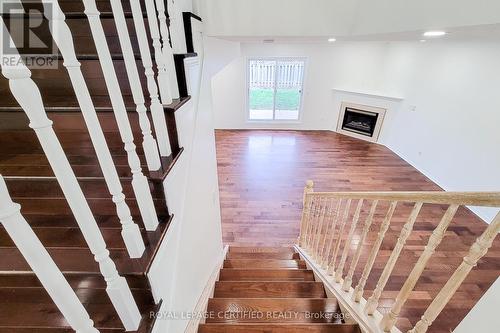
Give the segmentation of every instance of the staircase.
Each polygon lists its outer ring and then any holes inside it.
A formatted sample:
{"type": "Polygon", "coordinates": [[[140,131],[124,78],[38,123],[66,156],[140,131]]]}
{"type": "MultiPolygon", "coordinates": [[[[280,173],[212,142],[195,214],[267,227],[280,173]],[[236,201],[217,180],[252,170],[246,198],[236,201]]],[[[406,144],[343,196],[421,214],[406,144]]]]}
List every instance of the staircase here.
{"type": "Polygon", "coordinates": [[[208,302],[206,323],[200,325],[198,333],[233,333],[237,332],[254,333],[280,333],[299,332],[322,333],[326,332],[349,333],[360,333],[358,325],[345,323],[343,315],[336,299],[328,298],[322,283],[316,282],[313,272],[307,268],[306,264],[293,248],[268,248],[230,247],[228,254],[215,287],[214,296],[208,302]]]}

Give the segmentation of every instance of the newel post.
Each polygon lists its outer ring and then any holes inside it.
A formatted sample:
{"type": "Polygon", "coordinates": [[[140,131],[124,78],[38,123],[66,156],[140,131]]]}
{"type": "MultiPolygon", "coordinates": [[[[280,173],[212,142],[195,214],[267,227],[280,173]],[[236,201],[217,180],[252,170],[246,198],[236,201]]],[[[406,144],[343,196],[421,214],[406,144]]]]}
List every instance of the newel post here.
{"type": "Polygon", "coordinates": [[[301,220],[300,233],[298,241],[300,247],[304,246],[304,244],[306,237],[306,227],[310,216],[312,200],[312,196],[307,195],[314,192],[313,185],[314,187],[314,183],[312,180],[308,180],[304,189],[303,198],[303,209],[302,216],[301,220]]]}
{"type": "Polygon", "coordinates": [[[86,333],[95,333],[99,332],[94,326],[93,322],[73,290],[40,241],[20,212],[20,205],[13,202],[10,196],[5,181],[0,174],[0,224],[2,224],[7,232],[54,302],[66,319],[71,327],[77,332],[86,333]]]}

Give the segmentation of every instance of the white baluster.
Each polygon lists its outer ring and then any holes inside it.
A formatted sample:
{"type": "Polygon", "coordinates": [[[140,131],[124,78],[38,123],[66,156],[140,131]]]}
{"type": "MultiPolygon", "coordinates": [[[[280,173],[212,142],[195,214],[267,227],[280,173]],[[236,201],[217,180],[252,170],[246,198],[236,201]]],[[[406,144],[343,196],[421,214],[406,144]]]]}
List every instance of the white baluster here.
{"type": "Polygon", "coordinates": [[[158,95],[158,90],[155,79],[151,55],[141,7],[139,0],[130,0],[134,24],[139,46],[143,66],[147,80],[147,87],[150,95],[151,103],[151,112],[158,145],[161,156],[168,156],[172,154],[171,150],[170,143],[164,110],[158,95]]]}
{"type": "Polygon", "coordinates": [[[140,258],[145,250],[145,246],[138,226],[134,223],[128,206],[125,201],[125,196],[113,161],[102,130],[87,86],[80,68],[80,63],[77,59],[75,52],[72,35],[65,21],[65,17],[56,0],[49,3],[45,1],[44,6],[52,6],[45,11],[46,18],[53,23],[49,25],[54,39],[60,51],[64,58],[64,65],[68,72],[71,81],[86,124],[102,171],[108,188],[113,198],[122,227],[122,235],[129,254],[131,258],[140,258]],[[52,17],[48,16],[52,13],[52,17]]]}
{"type": "Polygon", "coordinates": [[[151,127],[147,113],[142,87],[128,31],[128,29],[121,1],[110,1],[114,19],[117,29],[120,44],[125,64],[127,75],[131,89],[133,99],[136,106],[136,110],[139,116],[139,122],[143,137],[143,148],[149,170],[154,171],[161,169],[161,164],[156,140],[152,137],[151,127]]]}
{"type": "Polygon", "coordinates": [[[20,205],[14,203],[9,195],[4,179],[0,176],[0,222],[38,278],[45,289],[66,319],[74,331],[84,333],[95,333],[100,332],[94,328],[94,324],[73,290],[40,241],[20,212],[20,205]]]}
{"type": "MultiPolygon", "coordinates": [[[[158,82],[161,100],[164,105],[172,103],[173,93],[173,84],[170,77],[172,74],[172,68],[168,67],[169,61],[168,57],[162,48],[162,43],[159,30],[154,0],[145,0],[146,9],[151,37],[154,50],[154,55],[158,71],[158,82]]],[[[173,72],[175,73],[175,64],[173,72]]]]}
{"type": "Polygon", "coordinates": [[[310,215],[312,200],[312,196],[307,194],[314,192],[313,188],[314,184],[312,180],[308,180],[304,189],[303,198],[303,209],[301,221],[301,225],[299,239],[299,245],[303,247],[306,235],[307,223],[309,219],[310,215]]]}
{"type": "Polygon", "coordinates": [[[135,149],[132,131],[129,121],[116,74],[114,70],[113,63],[99,16],[100,14],[97,9],[95,0],[83,0],[85,7],[85,13],[88,19],[98,54],[105,81],[108,91],[122,140],[124,142],[129,164],[132,172],[132,184],[137,201],[146,229],[152,231],[156,230],[158,223],[158,219],[147,179],[142,172],[140,161],[135,149]]]}
{"type": "Polygon", "coordinates": [[[352,221],[350,230],[348,236],[344,245],[342,256],[340,261],[339,266],[335,273],[335,280],[338,284],[342,277],[344,267],[352,240],[358,222],[362,207],[363,203],[363,199],[360,199],[359,201],[352,221]]]}
{"type": "Polygon", "coordinates": [[[372,204],[371,208],[365,223],[363,229],[361,236],[359,240],[355,254],[352,259],[348,273],[343,283],[342,287],[344,291],[349,291],[352,284],[355,269],[360,258],[363,245],[367,235],[368,235],[378,203],[375,199],[372,204]]]}
{"type": "Polygon", "coordinates": [[[435,250],[442,240],[448,227],[460,206],[451,204],[443,216],[439,224],[429,238],[428,243],[424,250],[398,294],[390,311],[384,315],[381,325],[382,329],[386,332],[390,332],[393,326],[394,326],[402,308],[425,268],[428,261],[432,256],[434,254],[435,250]]]}
{"type": "Polygon", "coordinates": [[[392,272],[397,260],[398,259],[407,239],[413,230],[413,226],[422,207],[423,203],[418,201],[414,206],[412,211],[407,221],[403,227],[398,238],[396,245],[392,252],[390,257],[381,275],[374,291],[372,295],[368,300],[365,306],[365,312],[369,315],[373,315],[373,314],[377,308],[379,299],[386,284],[392,272]]]}
{"type": "MultiPolygon", "coordinates": [[[[331,253],[332,248],[335,237],[334,238],[337,223],[340,219],[340,212],[342,204],[342,199],[338,199],[337,207],[332,215],[334,215],[331,225],[330,232],[329,231],[330,237],[330,241],[328,242],[328,246],[326,249],[325,255],[321,263],[322,267],[322,268],[327,269],[327,267],[331,253]]],[[[325,239],[326,241],[326,236],[325,239]]]]}
{"type": "MultiPolygon", "coordinates": [[[[180,11],[176,0],[167,0],[168,6],[167,10],[169,14],[170,26],[170,38],[173,50],[177,53],[182,53],[186,52],[182,47],[182,43],[183,39],[182,35],[184,31],[183,26],[183,21],[182,12],[180,11]]],[[[155,1],[158,3],[159,1],[155,1]]]]}
{"type": "MultiPolygon", "coordinates": [[[[30,120],[30,126],[35,132],[72,211],[85,239],[99,266],[101,272],[107,284],[106,290],[123,324],[127,330],[136,330],[141,320],[141,316],[125,279],[118,274],[114,263],[109,256],[109,252],[106,248],[105,242],[88,204],[65,154],[52,127],[52,123],[46,116],[40,92],[35,84],[31,79],[31,72],[23,63],[18,54],[18,60],[14,66],[2,66],[2,74],[8,79],[11,92],[30,120]]],[[[2,32],[3,36],[9,36],[6,27],[2,23],[2,32]]]]}
{"type": "Polygon", "coordinates": [[[364,292],[364,288],[377,256],[381,245],[384,239],[386,231],[388,230],[392,217],[397,205],[397,201],[393,201],[390,205],[383,222],[382,223],[378,233],[377,238],[371,250],[369,257],[365,266],[361,277],[355,289],[354,294],[354,302],[360,302],[364,292]]]}
{"type": "Polygon", "coordinates": [[[497,235],[500,231],[500,213],[499,213],[483,233],[471,247],[467,256],[463,258],[463,261],[450,278],[445,285],[433,300],[418,323],[407,333],[425,333],[430,325],[431,325],[446,305],[463,282],[472,269],[476,266],[478,261],[487,253],[497,235]]]}
{"type": "Polygon", "coordinates": [[[342,240],[342,236],[344,232],[345,226],[346,225],[350,210],[350,208],[352,200],[348,199],[346,203],[346,205],[344,209],[344,213],[341,224],[340,223],[338,235],[335,246],[334,251],[330,259],[330,261],[327,268],[328,274],[333,274],[335,270],[335,267],[342,240]]]}
{"type": "MultiPolygon", "coordinates": [[[[177,17],[183,15],[180,13],[176,14],[170,13],[170,31],[167,25],[167,21],[166,10],[164,0],[156,0],[155,2],[158,13],[158,17],[160,28],[160,33],[162,41],[162,51],[164,55],[166,63],[167,69],[169,73],[170,82],[172,98],[179,98],[179,91],[177,81],[177,77],[175,68],[174,57],[174,52],[173,48],[176,45],[175,36],[171,33],[174,28],[173,24],[175,24],[177,17]],[[169,41],[173,38],[172,42],[172,46],[169,41]]],[[[177,53],[183,53],[183,51],[176,49],[177,53]]]]}

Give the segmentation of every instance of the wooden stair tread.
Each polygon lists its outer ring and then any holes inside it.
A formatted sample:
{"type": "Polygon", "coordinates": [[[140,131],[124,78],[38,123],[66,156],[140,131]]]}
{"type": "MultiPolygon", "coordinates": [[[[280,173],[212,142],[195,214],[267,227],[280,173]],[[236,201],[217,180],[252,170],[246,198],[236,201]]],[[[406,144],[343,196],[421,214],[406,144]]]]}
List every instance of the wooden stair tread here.
{"type": "Polygon", "coordinates": [[[340,309],[336,300],[327,298],[311,299],[305,299],[301,298],[293,299],[280,299],[266,298],[260,299],[214,298],[209,300],[207,311],[210,313],[226,313],[229,315],[221,316],[216,316],[207,318],[207,323],[259,323],[257,322],[276,323],[341,323],[340,309]],[[257,313],[261,316],[248,316],[247,313],[257,313]]]}
{"type": "Polygon", "coordinates": [[[256,253],[234,252],[229,252],[226,259],[274,259],[287,260],[300,259],[299,253],[285,252],[264,253],[254,252],[256,253]]]}
{"type": "MultiPolygon", "coordinates": [[[[63,273],[72,272],[99,273],[99,268],[85,242],[80,230],[76,228],[35,228],[34,230],[55,262],[63,273]]],[[[101,230],[110,251],[110,257],[115,263],[119,272],[125,274],[143,274],[147,273],[170,223],[170,217],[169,220],[159,224],[157,230],[150,232],[142,231],[143,238],[146,248],[142,258],[131,259],[121,238],[121,229],[110,228],[101,230]]],[[[0,255],[3,259],[0,263],[0,271],[7,272],[19,271],[23,272],[32,271],[20,252],[14,245],[4,229],[0,227],[0,255]]]]}
{"type": "Polygon", "coordinates": [[[325,297],[326,294],[322,283],[316,282],[307,282],[299,281],[285,282],[269,281],[265,282],[261,281],[255,282],[229,281],[218,281],[216,283],[214,297],[231,298],[263,298],[267,297],[278,298],[318,298],[325,297]]]}
{"type": "MultiPolygon", "coordinates": [[[[42,288],[42,284],[37,277],[34,272],[30,271],[24,272],[0,272],[0,288],[42,288]]],[[[65,272],[64,276],[72,288],[105,289],[106,285],[104,279],[100,273],[65,272]]],[[[123,275],[126,279],[128,284],[131,289],[150,290],[150,286],[148,280],[144,278],[144,274],[129,274],[123,275]]]]}
{"type": "Polygon", "coordinates": [[[296,259],[294,260],[267,259],[266,259],[229,259],[224,261],[223,268],[248,268],[257,269],[280,268],[290,268],[305,269],[306,265],[305,261],[296,259]]]}
{"type": "Polygon", "coordinates": [[[292,247],[247,247],[235,246],[231,246],[229,249],[229,253],[283,253],[281,252],[290,253],[296,253],[295,249],[292,247]]]}
{"type": "Polygon", "coordinates": [[[228,324],[211,323],[207,324],[201,324],[197,333],[361,333],[358,325],[340,324],[310,324],[312,323],[304,324],[228,324]]]}
{"type": "MultiPolygon", "coordinates": [[[[2,301],[0,304],[0,329],[5,329],[8,327],[36,327],[67,328],[68,324],[48,294],[43,287],[15,288],[0,288],[0,298],[2,301]]],[[[123,330],[122,324],[104,288],[73,288],[76,294],[88,312],[93,321],[96,328],[101,328],[123,330]]],[[[149,291],[140,289],[132,289],[132,293],[141,313],[149,312],[155,308],[154,302],[149,291]]],[[[84,284],[85,280],[81,282],[84,284]]]]}
{"type": "Polygon", "coordinates": [[[220,281],[314,281],[314,275],[311,270],[299,269],[237,269],[225,268],[220,271],[220,281]]]}

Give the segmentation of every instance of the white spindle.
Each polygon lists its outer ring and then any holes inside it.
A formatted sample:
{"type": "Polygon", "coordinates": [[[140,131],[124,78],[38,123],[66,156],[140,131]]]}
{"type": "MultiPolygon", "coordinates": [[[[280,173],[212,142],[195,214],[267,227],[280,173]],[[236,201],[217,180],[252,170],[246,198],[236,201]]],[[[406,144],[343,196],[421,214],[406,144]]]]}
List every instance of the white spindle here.
{"type": "Polygon", "coordinates": [[[382,223],[374,245],[373,246],[366,264],[361,277],[355,289],[354,294],[354,302],[360,302],[364,292],[364,288],[379,251],[381,245],[385,236],[385,234],[389,227],[392,217],[397,205],[397,201],[393,201],[390,205],[383,222],[382,223]]]}
{"type": "Polygon", "coordinates": [[[71,81],[94,147],[102,171],[108,188],[113,198],[122,227],[122,235],[129,254],[131,258],[140,258],[145,250],[145,246],[138,226],[133,221],[130,210],[125,200],[125,196],[113,161],[102,130],[87,86],[80,67],[80,63],[77,59],[75,52],[72,35],[65,21],[65,17],[57,2],[59,1],[53,1],[49,3],[45,2],[43,6],[51,6],[44,11],[47,18],[51,22],[50,27],[54,39],[64,59],[64,65],[68,72],[71,81]]]}
{"type": "Polygon", "coordinates": [[[146,229],[152,231],[156,230],[158,223],[158,219],[147,179],[142,172],[140,161],[135,149],[132,131],[129,121],[116,74],[114,70],[113,63],[99,16],[100,14],[97,8],[95,0],[83,0],[85,7],[85,13],[88,19],[98,54],[105,81],[110,97],[122,140],[124,142],[129,164],[132,172],[132,184],[137,201],[146,229]]]}
{"type": "Polygon", "coordinates": [[[472,269],[476,266],[478,261],[485,255],[500,231],[500,212],[483,233],[471,247],[467,256],[463,258],[463,261],[450,278],[445,285],[431,303],[420,320],[412,330],[408,331],[408,333],[425,333],[430,325],[431,325],[446,305],[463,282],[472,269]]]}
{"type": "MultiPolygon", "coordinates": [[[[52,123],[46,116],[40,92],[35,84],[31,79],[31,72],[23,63],[19,55],[15,66],[2,66],[2,74],[8,79],[11,92],[30,120],[30,126],[35,132],[79,226],[85,239],[99,266],[101,272],[107,284],[107,292],[126,330],[136,330],[141,320],[141,316],[125,279],[118,274],[114,263],[111,259],[104,240],[99,228],[65,154],[52,127],[52,123]]],[[[2,21],[2,36],[9,36],[6,28],[2,21]]]]}
{"type": "Polygon", "coordinates": [[[130,0],[133,17],[134,25],[138,41],[142,62],[147,80],[147,87],[150,95],[151,103],[151,112],[158,145],[161,156],[167,156],[171,155],[171,150],[170,143],[164,110],[158,95],[158,90],[155,79],[152,60],[146,31],[140,3],[140,0],[130,0]]]}
{"type": "MultiPolygon", "coordinates": [[[[338,202],[335,212],[332,214],[336,215],[333,218],[332,223],[329,234],[330,234],[330,240],[328,243],[325,254],[323,260],[321,264],[323,269],[327,269],[332,248],[335,238],[335,234],[336,226],[340,218],[342,202],[342,199],[339,199],[338,202]]],[[[340,235],[337,236],[340,237],[340,235]]]]}
{"type": "Polygon", "coordinates": [[[173,50],[177,53],[183,53],[186,51],[182,47],[183,35],[182,37],[183,31],[183,22],[182,13],[179,9],[178,5],[178,1],[174,0],[167,0],[168,8],[166,8],[169,14],[170,26],[170,38],[173,50]]]}
{"type": "MultiPolygon", "coordinates": [[[[327,255],[330,252],[326,252],[327,242],[330,235],[330,241],[332,240],[338,216],[338,210],[340,209],[341,201],[343,200],[337,200],[337,204],[335,206],[335,200],[332,200],[328,215],[329,215],[330,222],[325,226],[325,230],[323,240],[322,238],[322,243],[320,247],[319,254],[320,259],[319,261],[321,266],[326,261],[327,255]]],[[[329,243],[331,244],[331,241],[329,243]]]]}
{"type": "Polygon", "coordinates": [[[352,284],[355,269],[360,258],[363,245],[366,238],[370,229],[378,203],[376,199],[372,204],[370,211],[367,218],[360,238],[358,242],[357,248],[353,258],[352,258],[349,270],[347,275],[343,283],[342,287],[344,291],[349,291],[352,284]]]}
{"type": "Polygon", "coordinates": [[[443,216],[439,224],[429,238],[428,243],[424,250],[398,294],[390,311],[384,315],[381,325],[385,332],[389,332],[395,324],[401,310],[422,273],[428,261],[432,256],[434,254],[435,250],[442,240],[448,227],[460,206],[451,204],[443,216]]]}
{"type": "Polygon", "coordinates": [[[172,92],[173,86],[169,74],[170,70],[167,66],[167,58],[162,50],[162,43],[156,17],[156,12],[154,0],[145,0],[145,3],[149,26],[155,58],[158,70],[158,81],[161,100],[163,104],[168,104],[172,103],[172,92]]]}
{"type": "Polygon", "coordinates": [[[392,272],[397,260],[398,259],[407,239],[413,230],[413,226],[422,207],[423,203],[418,201],[414,206],[412,211],[401,231],[397,242],[381,275],[374,291],[372,295],[368,300],[365,306],[365,312],[369,315],[373,315],[378,306],[379,299],[392,272]]]}
{"type": "Polygon", "coordinates": [[[306,182],[306,185],[304,189],[303,198],[303,209],[301,221],[301,225],[299,238],[299,242],[300,246],[303,246],[305,240],[306,234],[306,228],[308,220],[310,216],[312,200],[312,196],[307,194],[314,192],[313,185],[314,187],[314,182],[310,180],[306,182]]]}
{"type": "Polygon", "coordinates": [[[161,164],[156,140],[152,137],[151,127],[147,113],[143,91],[138,71],[125,17],[121,1],[110,1],[114,19],[117,29],[120,44],[125,64],[128,79],[131,89],[133,99],[136,106],[136,110],[139,116],[139,122],[143,137],[143,148],[149,170],[154,171],[161,169],[161,164]]]}
{"type": "Polygon", "coordinates": [[[9,194],[4,180],[0,174],[0,222],[38,278],[43,286],[74,331],[84,333],[95,333],[99,332],[94,325],[87,312],[73,290],[40,241],[20,212],[20,205],[14,203],[9,194]]]}
{"type": "Polygon", "coordinates": [[[352,240],[358,222],[362,207],[363,203],[363,199],[360,199],[359,201],[352,221],[350,230],[348,236],[344,245],[342,256],[340,261],[339,266],[335,273],[335,280],[338,284],[341,281],[344,267],[352,240]]]}
{"type": "Polygon", "coordinates": [[[335,246],[334,251],[330,259],[327,270],[329,274],[333,274],[336,269],[335,265],[336,265],[337,258],[338,254],[341,244],[342,240],[342,236],[344,232],[345,227],[350,212],[350,208],[352,200],[348,198],[344,211],[344,213],[341,224],[340,223],[338,235],[335,246]]]}
{"type": "Polygon", "coordinates": [[[322,205],[315,235],[315,239],[312,248],[312,254],[313,258],[317,260],[318,258],[318,254],[319,246],[323,232],[323,228],[326,217],[327,219],[328,213],[328,203],[327,205],[328,200],[326,199],[325,199],[322,205]]]}
{"type": "MultiPolygon", "coordinates": [[[[162,43],[162,50],[166,64],[168,74],[169,72],[171,95],[172,93],[172,98],[179,98],[179,91],[177,81],[177,77],[175,68],[174,57],[174,51],[172,46],[175,46],[176,41],[172,39],[172,45],[170,43],[171,38],[175,38],[175,36],[172,36],[172,29],[176,29],[174,25],[177,21],[177,17],[183,15],[180,13],[174,13],[170,12],[170,31],[167,25],[167,21],[166,10],[164,0],[156,0],[155,2],[158,15],[158,19],[160,28],[160,32],[162,43]]],[[[184,51],[176,49],[177,53],[183,53],[184,51]]]]}

